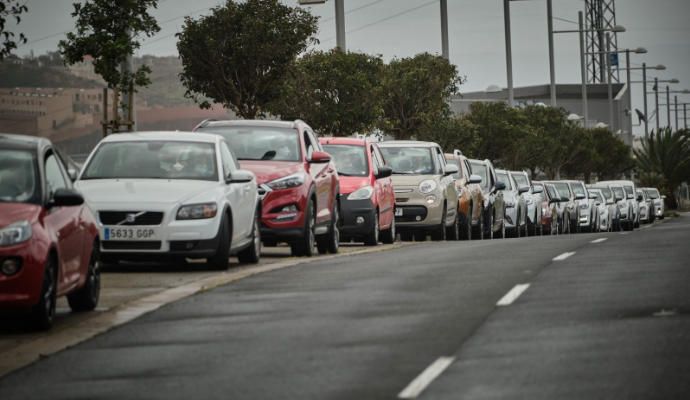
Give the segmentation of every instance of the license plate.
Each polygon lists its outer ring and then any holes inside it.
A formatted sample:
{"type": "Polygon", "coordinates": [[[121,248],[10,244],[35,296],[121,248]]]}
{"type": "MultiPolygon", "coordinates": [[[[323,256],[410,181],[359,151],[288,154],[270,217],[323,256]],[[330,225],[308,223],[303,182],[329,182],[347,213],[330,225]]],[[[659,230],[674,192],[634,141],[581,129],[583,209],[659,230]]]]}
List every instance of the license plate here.
{"type": "Polygon", "coordinates": [[[401,208],[396,208],[395,211],[394,216],[398,217],[403,216],[403,209],[401,208]]]}
{"type": "Polygon", "coordinates": [[[157,240],[158,234],[155,228],[145,227],[104,227],[102,240],[107,241],[111,240],[118,241],[127,241],[150,240],[157,240]]]}

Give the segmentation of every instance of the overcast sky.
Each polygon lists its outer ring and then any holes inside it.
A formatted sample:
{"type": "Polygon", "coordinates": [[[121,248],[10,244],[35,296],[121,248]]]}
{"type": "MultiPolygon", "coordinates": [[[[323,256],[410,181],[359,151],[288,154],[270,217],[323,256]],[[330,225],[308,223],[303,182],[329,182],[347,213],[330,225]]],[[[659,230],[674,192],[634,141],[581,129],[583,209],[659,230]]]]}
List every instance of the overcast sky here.
{"type": "MultiPolygon", "coordinates": [[[[348,50],[382,55],[386,59],[410,56],[422,52],[441,53],[439,0],[345,0],[347,40],[348,50]]],[[[650,73],[664,79],[677,78],[682,82],[675,89],[690,89],[690,0],[617,0],[617,23],[626,27],[628,31],[619,35],[619,46],[623,48],[646,47],[650,53],[632,56],[635,66],[645,62],[650,65],[665,64],[668,70],[650,73]]],[[[450,60],[468,80],[460,89],[465,92],[483,90],[490,85],[506,86],[504,33],[502,0],[449,0],[450,60]]],[[[512,2],[514,77],[516,86],[548,83],[548,62],[546,26],[546,8],[544,0],[512,2]]],[[[21,55],[33,50],[36,55],[55,49],[57,43],[73,25],[71,15],[73,0],[28,0],[29,11],[20,26],[30,41],[18,51],[21,55]]],[[[208,13],[208,9],[223,2],[219,0],[160,0],[158,9],[154,13],[162,28],[159,35],[145,42],[139,54],[177,55],[174,33],[180,30],[183,15],[199,16],[208,13]]],[[[557,34],[555,46],[558,83],[579,83],[578,35],[557,34]]],[[[325,49],[335,46],[334,1],[328,0],[327,4],[309,7],[315,15],[320,16],[319,47],[325,49]]],[[[554,17],[576,21],[578,11],[584,9],[584,0],[554,0],[554,17]]],[[[641,84],[633,87],[634,107],[641,109],[641,84]]],[[[574,23],[555,20],[555,29],[575,29],[574,23]]],[[[296,5],[298,0],[280,0],[285,4],[296,5]]],[[[641,72],[635,71],[632,79],[641,79],[641,72]]],[[[690,96],[682,95],[679,99],[690,102],[690,96]]]]}

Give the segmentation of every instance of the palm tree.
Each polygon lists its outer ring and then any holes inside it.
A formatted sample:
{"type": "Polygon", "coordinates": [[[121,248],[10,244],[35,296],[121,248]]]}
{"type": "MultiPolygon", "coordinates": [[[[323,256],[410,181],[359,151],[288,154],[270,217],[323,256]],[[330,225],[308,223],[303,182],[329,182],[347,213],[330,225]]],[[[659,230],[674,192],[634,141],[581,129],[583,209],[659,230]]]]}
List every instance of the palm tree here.
{"type": "Polygon", "coordinates": [[[678,202],[674,194],[681,183],[690,179],[690,132],[683,130],[674,132],[667,128],[643,140],[641,149],[634,149],[638,174],[651,186],[657,186],[666,195],[669,200],[671,208],[677,208],[678,202]]]}

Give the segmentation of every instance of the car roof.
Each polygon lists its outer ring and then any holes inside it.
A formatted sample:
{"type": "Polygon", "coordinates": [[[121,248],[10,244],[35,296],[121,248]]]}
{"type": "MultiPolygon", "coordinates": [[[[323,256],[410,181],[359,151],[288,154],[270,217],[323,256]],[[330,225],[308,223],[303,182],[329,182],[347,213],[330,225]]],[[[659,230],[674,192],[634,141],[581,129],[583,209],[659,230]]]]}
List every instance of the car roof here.
{"type": "Polygon", "coordinates": [[[222,127],[226,126],[230,127],[235,126],[250,127],[269,127],[278,128],[295,129],[302,125],[306,126],[306,123],[300,120],[291,121],[273,120],[205,120],[198,125],[195,129],[211,127],[222,127]]]}
{"type": "Polygon", "coordinates": [[[102,142],[113,142],[136,141],[176,141],[199,142],[215,143],[219,141],[221,137],[214,134],[174,131],[153,131],[151,132],[122,133],[112,134],[103,139],[102,142]]]}
{"type": "Polygon", "coordinates": [[[51,143],[47,138],[32,136],[0,133],[0,148],[8,148],[26,150],[36,150],[43,147],[47,147],[51,145],[51,143]]]}
{"type": "Polygon", "coordinates": [[[426,147],[430,148],[435,147],[441,147],[437,143],[424,141],[404,140],[394,140],[392,141],[386,141],[378,143],[379,147],[426,147]]]}
{"type": "Polygon", "coordinates": [[[596,183],[609,184],[614,184],[623,185],[634,184],[632,181],[628,180],[611,180],[607,181],[601,181],[596,183]]]}
{"type": "Polygon", "coordinates": [[[328,145],[346,145],[365,146],[370,142],[365,139],[356,138],[348,137],[333,137],[331,138],[320,138],[319,141],[321,144],[328,145]]]}

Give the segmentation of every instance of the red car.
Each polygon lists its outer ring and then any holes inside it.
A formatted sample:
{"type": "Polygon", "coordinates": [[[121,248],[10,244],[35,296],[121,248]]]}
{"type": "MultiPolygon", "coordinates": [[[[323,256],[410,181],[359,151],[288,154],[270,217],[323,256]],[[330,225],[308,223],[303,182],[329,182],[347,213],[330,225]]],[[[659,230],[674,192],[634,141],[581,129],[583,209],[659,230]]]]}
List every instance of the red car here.
{"type": "Polygon", "coordinates": [[[48,329],[53,323],[57,296],[66,295],[72,311],[89,311],[96,307],[99,299],[100,283],[98,232],[93,216],[84,203],[83,197],[72,188],[72,180],[60,156],[47,139],[14,135],[0,134],[0,309],[4,311],[28,311],[36,328],[48,329]]]}
{"type": "Polygon", "coordinates": [[[312,129],[302,121],[237,120],[231,121],[213,121],[207,120],[197,126],[194,131],[219,134],[223,136],[238,160],[242,169],[251,170],[256,176],[262,198],[261,215],[261,238],[267,247],[275,246],[279,242],[287,242],[291,247],[292,254],[296,256],[311,256],[317,253],[336,253],[339,247],[338,206],[339,181],[336,168],[329,154],[324,152],[312,129]]]}
{"type": "Polygon", "coordinates": [[[392,169],[384,165],[384,158],[375,144],[363,139],[349,138],[321,138],[320,142],[324,149],[332,156],[337,168],[340,179],[341,235],[341,240],[345,241],[354,240],[361,240],[367,245],[376,246],[380,240],[384,243],[394,243],[396,234],[394,214],[395,198],[391,177],[392,169]]]}

